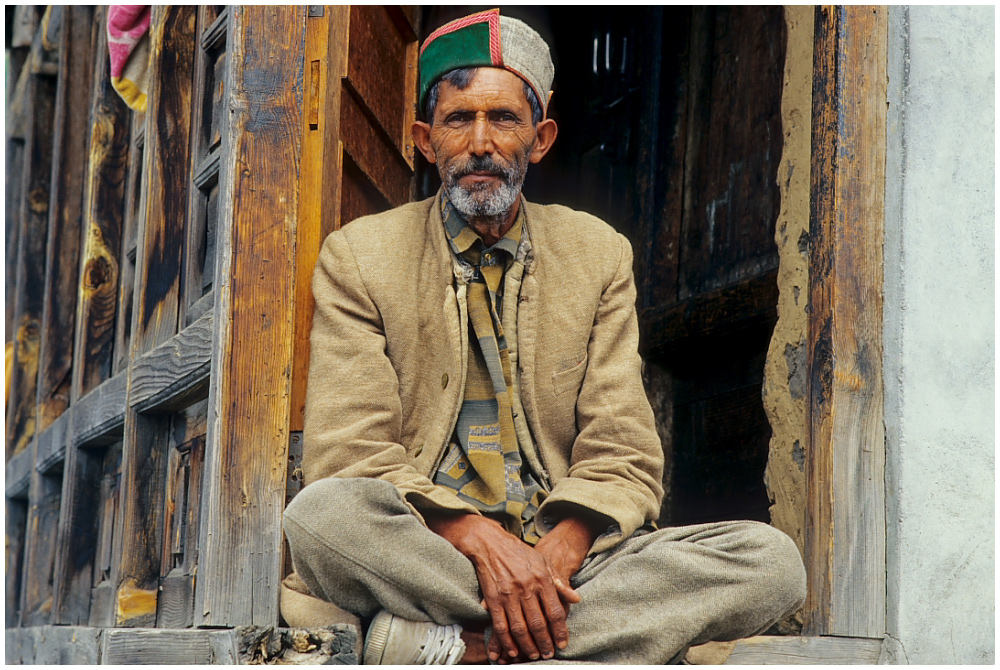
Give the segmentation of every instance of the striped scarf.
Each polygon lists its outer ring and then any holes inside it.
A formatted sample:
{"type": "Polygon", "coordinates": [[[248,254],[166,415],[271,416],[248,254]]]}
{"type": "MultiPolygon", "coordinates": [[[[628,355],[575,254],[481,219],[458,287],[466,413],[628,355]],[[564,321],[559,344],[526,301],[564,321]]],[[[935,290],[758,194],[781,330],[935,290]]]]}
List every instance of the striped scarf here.
{"type": "Polygon", "coordinates": [[[468,370],[464,398],[452,439],[434,478],[435,483],[454,490],[460,498],[484,513],[500,520],[510,532],[533,544],[538,540],[532,520],[545,494],[528,467],[524,467],[513,421],[511,368],[507,345],[500,317],[503,294],[503,277],[526,233],[523,210],[505,236],[488,249],[446,198],[442,198],[442,217],[453,253],[463,262],[477,271],[467,287],[467,308],[469,316],[470,340],[468,355],[468,370]]]}

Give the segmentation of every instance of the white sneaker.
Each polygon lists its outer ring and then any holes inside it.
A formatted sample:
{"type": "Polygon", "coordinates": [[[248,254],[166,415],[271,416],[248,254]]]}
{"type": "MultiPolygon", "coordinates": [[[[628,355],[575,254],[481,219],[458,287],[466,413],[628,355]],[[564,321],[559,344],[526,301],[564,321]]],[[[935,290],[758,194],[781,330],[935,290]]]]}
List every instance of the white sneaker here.
{"type": "Polygon", "coordinates": [[[467,647],[460,637],[462,629],[458,624],[445,626],[429,622],[420,622],[401,619],[384,610],[377,614],[370,625],[363,654],[364,664],[373,665],[383,664],[404,665],[456,665],[464,654],[467,647]]]}

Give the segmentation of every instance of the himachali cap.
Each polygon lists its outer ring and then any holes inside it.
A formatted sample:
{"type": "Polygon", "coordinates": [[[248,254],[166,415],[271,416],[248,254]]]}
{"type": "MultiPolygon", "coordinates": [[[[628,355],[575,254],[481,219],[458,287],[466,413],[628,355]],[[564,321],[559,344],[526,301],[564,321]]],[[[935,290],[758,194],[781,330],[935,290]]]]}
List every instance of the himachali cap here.
{"type": "Polygon", "coordinates": [[[547,44],[536,31],[520,20],[500,15],[500,9],[492,9],[453,21],[436,30],[425,41],[419,54],[420,78],[419,99],[422,106],[429,91],[436,81],[454,69],[470,67],[496,67],[508,70],[527,82],[536,94],[544,113],[547,107],[554,69],[547,44]]]}

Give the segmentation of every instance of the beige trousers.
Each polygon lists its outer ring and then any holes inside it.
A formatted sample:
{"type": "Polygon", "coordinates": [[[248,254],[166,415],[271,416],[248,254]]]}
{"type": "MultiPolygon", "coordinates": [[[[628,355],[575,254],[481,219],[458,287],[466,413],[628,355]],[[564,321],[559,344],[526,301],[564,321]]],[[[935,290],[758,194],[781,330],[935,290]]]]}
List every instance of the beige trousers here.
{"type": "MultiPolygon", "coordinates": [[[[782,532],[762,523],[740,520],[638,532],[613,549],[588,558],[571,583],[583,599],[570,607],[567,622],[570,645],[557,653],[557,659],[594,662],[658,664],[680,659],[688,647],[714,640],[729,640],[759,634],[800,607],[805,597],[805,571],[795,544],[782,532]]],[[[405,619],[434,621],[440,624],[488,621],[474,568],[451,544],[425,527],[408,509],[392,484],[374,479],[323,479],[304,488],[285,511],[285,526],[295,569],[314,594],[360,616],[369,618],[383,608],[405,619]]]]}

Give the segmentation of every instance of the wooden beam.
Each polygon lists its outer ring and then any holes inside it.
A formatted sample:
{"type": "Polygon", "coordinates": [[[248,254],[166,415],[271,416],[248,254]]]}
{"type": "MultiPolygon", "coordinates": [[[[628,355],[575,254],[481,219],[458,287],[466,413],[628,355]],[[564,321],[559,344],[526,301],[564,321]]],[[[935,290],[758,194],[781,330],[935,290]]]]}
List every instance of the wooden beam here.
{"type": "Polygon", "coordinates": [[[60,20],[59,71],[56,94],[48,236],[46,259],[47,274],[44,289],[37,395],[38,411],[37,430],[43,430],[69,406],[74,352],[73,338],[76,314],[82,207],[89,132],[87,115],[78,113],[79,102],[91,96],[91,41],[93,10],[88,6],[63,7],[50,18],[50,28],[57,15],[60,20]]]}
{"type": "Polygon", "coordinates": [[[69,436],[69,429],[71,425],[71,412],[65,412],[37,435],[35,439],[35,466],[40,472],[45,473],[56,470],[61,470],[66,452],[66,446],[69,436]]]}
{"type": "Polygon", "coordinates": [[[347,71],[347,38],[349,8],[345,6],[327,6],[321,16],[309,16],[307,20],[304,75],[306,79],[302,120],[302,154],[300,174],[299,209],[297,214],[295,316],[295,326],[290,431],[303,431],[309,359],[309,337],[312,325],[314,303],[311,288],[311,279],[322,243],[328,234],[339,227],[340,207],[340,179],[342,152],[340,141],[340,107],[343,88],[341,82],[347,71]]]}
{"type": "MultiPolygon", "coordinates": [[[[128,109],[112,86],[107,58],[96,58],[94,62],[93,85],[88,97],[90,101],[90,143],[84,202],[83,247],[80,263],[79,298],[73,379],[73,398],[78,400],[111,376],[119,280],[119,259],[123,216],[124,175],[129,156],[129,120],[128,109]]],[[[94,51],[103,55],[107,50],[105,9],[98,8],[96,18],[102,27],[94,51]]]]}
{"type": "MultiPolygon", "coordinates": [[[[191,171],[189,144],[192,72],[197,8],[188,6],[153,7],[150,28],[152,66],[147,104],[143,176],[146,182],[145,223],[139,235],[136,272],[137,281],[132,318],[130,352],[133,359],[171,338],[177,332],[181,273],[188,187],[191,171]]],[[[140,627],[155,625],[163,531],[163,506],[167,455],[169,448],[170,416],[143,415],[130,409],[125,414],[120,492],[122,507],[115,524],[110,582],[114,589],[114,621],[117,626],[140,627]]]]}
{"type": "Polygon", "coordinates": [[[60,626],[43,626],[38,627],[11,629],[5,630],[5,660],[7,664],[28,665],[95,665],[99,663],[101,630],[93,628],[60,626]]]}
{"type": "Polygon", "coordinates": [[[809,515],[806,526],[806,559],[810,592],[804,609],[805,633],[881,638],[885,631],[886,604],[884,442],[882,367],[882,317],[884,196],[886,141],[886,69],[887,9],[880,6],[836,6],[816,9],[813,92],[808,360],[809,443],[806,452],[809,515]]]}
{"type": "Polygon", "coordinates": [[[82,446],[105,445],[120,439],[125,418],[127,374],[123,372],[106,381],[79,400],[74,406],[72,417],[72,428],[71,433],[74,446],[82,446]]]}
{"type": "Polygon", "coordinates": [[[100,519],[101,481],[104,449],[69,447],[65,464],[57,546],[54,571],[53,615],[51,623],[69,625],[86,625],[89,620],[98,524],[100,519]]]}
{"type": "Polygon", "coordinates": [[[137,270],[138,283],[135,301],[137,316],[133,330],[132,349],[137,353],[145,352],[166,341],[178,331],[179,300],[187,213],[187,196],[190,178],[190,132],[193,60],[195,45],[195,25],[197,8],[189,6],[153,7],[150,30],[152,67],[148,92],[145,149],[146,206],[145,227],[137,270]]]}
{"type": "Polygon", "coordinates": [[[134,628],[155,626],[159,583],[164,517],[163,504],[171,422],[169,415],[143,415],[130,410],[126,415],[121,480],[121,512],[114,528],[113,552],[110,581],[115,587],[115,625],[134,628]]]}
{"type": "Polygon", "coordinates": [[[35,469],[31,476],[25,548],[21,625],[36,626],[50,623],[53,593],[53,576],[62,484],[62,473],[44,474],[35,469]]]}
{"type": "Polygon", "coordinates": [[[23,499],[14,499],[8,495],[5,501],[5,625],[8,630],[20,624],[20,592],[22,588],[22,578],[27,516],[27,501],[23,499]]]}
{"type": "Polygon", "coordinates": [[[5,471],[5,494],[8,499],[27,497],[31,473],[34,466],[31,450],[23,450],[9,459],[6,464],[5,471]]]}
{"type": "Polygon", "coordinates": [[[36,415],[36,395],[45,272],[45,249],[47,238],[55,85],[54,78],[32,74],[29,79],[28,99],[32,110],[27,133],[23,188],[18,200],[8,206],[20,207],[20,227],[17,257],[7,261],[17,263],[14,317],[15,339],[15,355],[6,416],[6,457],[27,448],[35,433],[36,415]]]}
{"type": "Polygon", "coordinates": [[[21,228],[20,224],[21,210],[16,204],[21,196],[23,188],[23,175],[25,155],[23,139],[8,138],[6,142],[5,211],[5,342],[12,342],[15,336],[14,321],[14,314],[16,298],[16,281],[18,242],[21,228]]]}
{"type": "Polygon", "coordinates": [[[230,630],[208,631],[154,629],[150,630],[127,630],[105,629],[101,639],[101,664],[129,665],[136,664],[212,664],[235,665],[239,659],[237,652],[235,631],[230,630]]]}
{"type": "Polygon", "coordinates": [[[208,313],[173,337],[135,360],[132,365],[131,384],[128,403],[138,411],[180,409],[199,397],[205,397],[209,375],[212,351],[213,315],[208,313]]]}
{"type": "Polygon", "coordinates": [[[724,664],[733,665],[873,665],[878,662],[882,645],[882,639],[835,637],[758,636],[738,641],[733,651],[724,664]]]}
{"type": "Polygon", "coordinates": [[[220,211],[215,313],[216,333],[209,401],[209,417],[195,603],[195,626],[273,625],[277,624],[282,542],[281,526],[289,434],[291,378],[294,328],[296,215],[298,208],[302,91],[285,83],[303,80],[306,7],[233,6],[229,25],[227,90],[231,121],[223,136],[220,211]]]}

